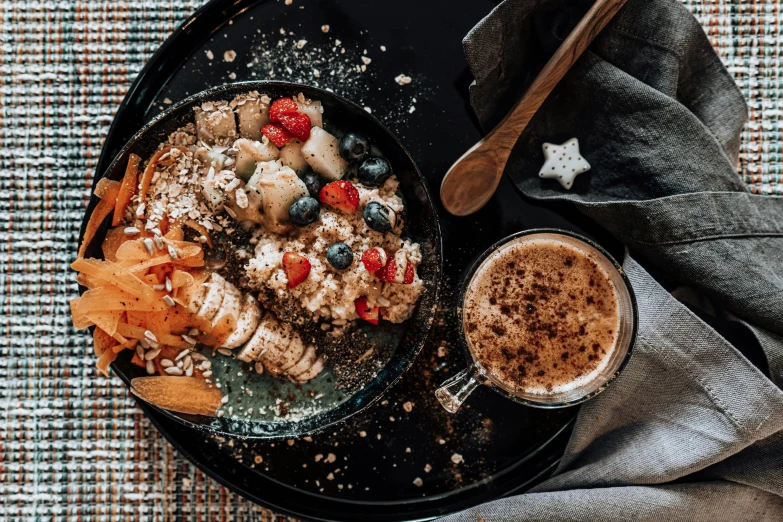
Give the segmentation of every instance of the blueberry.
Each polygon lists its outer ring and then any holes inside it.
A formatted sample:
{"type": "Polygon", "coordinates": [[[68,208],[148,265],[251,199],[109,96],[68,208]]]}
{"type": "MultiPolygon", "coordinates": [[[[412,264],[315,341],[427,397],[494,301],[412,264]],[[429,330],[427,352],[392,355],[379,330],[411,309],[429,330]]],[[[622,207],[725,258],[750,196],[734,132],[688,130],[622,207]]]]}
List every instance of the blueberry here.
{"type": "Polygon", "coordinates": [[[352,250],[347,244],[340,242],[332,244],[328,247],[326,255],[327,260],[336,270],[344,270],[352,265],[354,258],[352,250]]]}
{"type": "Polygon", "coordinates": [[[320,191],[323,186],[323,183],[317,174],[312,171],[306,171],[301,177],[307,188],[310,195],[314,198],[318,199],[320,191]]]}
{"type": "Polygon", "coordinates": [[[363,210],[363,217],[368,227],[379,232],[388,232],[394,227],[396,220],[396,216],[393,210],[387,206],[377,201],[370,201],[363,210]]]}
{"type": "Polygon", "coordinates": [[[379,186],[385,182],[391,174],[391,168],[388,162],[384,159],[380,157],[372,157],[367,159],[359,166],[357,174],[358,179],[363,183],[370,186],[379,186]]]}
{"type": "Polygon", "coordinates": [[[368,138],[362,134],[358,133],[348,133],[341,139],[339,146],[339,152],[342,158],[350,162],[356,161],[360,162],[366,159],[370,153],[370,143],[368,138]]]}
{"type": "Polygon", "coordinates": [[[319,217],[320,205],[319,201],[311,197],[303,197],[294,202],[289,208],[289,217],[291,222],[298,226],[306,226],[316,221],[319,217]]]}

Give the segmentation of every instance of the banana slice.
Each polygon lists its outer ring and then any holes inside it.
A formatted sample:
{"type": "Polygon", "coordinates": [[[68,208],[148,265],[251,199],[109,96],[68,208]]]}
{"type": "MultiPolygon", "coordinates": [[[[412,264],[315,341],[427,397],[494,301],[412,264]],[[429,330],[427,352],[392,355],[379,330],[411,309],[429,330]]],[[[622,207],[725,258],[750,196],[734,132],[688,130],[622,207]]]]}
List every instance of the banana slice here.
{"type": "Polygon", "coordinates": [[[275,366],[270,364],[264,363],[264,367],[267,372],[272,376],[279,379],[283,379],[285,376],[285,371],[281,370],[275,366]]]}
{"type": "Polygon", "coordinates": [[[272,355],[269,359],[273,364],[279,359],[281,355],[289,346],[293,332],[289,325],[279,322],[271,312],[267,312],[260,322],[254,334],[237,357],[241,360],[248,362],[259,359],[268,352],[272,355]]]}
{"type": "Polygon", "coordinates": [[[267,362],[275,366],[280,370],[285,371],[293,366],[302,358],[305,348],[300,336],[286,323],[279,323],[280,326],[284,326],[291,331],[290,336],[290,342],[286,348],[280,351],[273,349],[268,350],[264,356],[265,367],[267,362]]]}
{"type": "Polygon", "coordinates": [[[299,361],[293,366],[286,370],[286,374],[295,379],[296,381],[296,377],[310,369],[317,357],[314,346],[308,345],[306,348],[304,353],[299,361]]]}
{"type": "Polygon", "coordinates": [[[324,366],[324,361],[323,357],[318,357],[315,362],[311,365],[309,369],[303,373],[299,374],[295,379],[300,382],[305,382],[313,379],[323,370],[324,366]]]}
{"type": "Polygon", "coordinates": [[[204,284],[208,288],[202,305],[196,315],[197,318],[207,321],[212,321],[219,310],[226,292],[224,284],[225,280],[214,272],[210,277],[209,282],[204,284]]]}
{"type": "Polygon", "coordinates": [[[262,357],[265,364],[268,362],[276,366],[280,366],[278,363],[281,359],[291,343],[295,334],[289,324],[280,322],[272,313],[267,313],[259,325],[258,331],[261,332],[261,340],[264,344],[264,351],[262,357]]]}
{"type": "Polygon", "coordinates": [[[247,295],[244,299],[239,317],[237,323],[237,328],[228,338],[222,346],[231,349],[238,347],[247,341],[256,330],[261,318],[261,310],[255,298],[251,295],[247,295]]]}
{"type": "Polygon", "coordinates": [[[240,351],[236,358],[244,362],[252,362],[257,360],[263,353],[265,349],[265,345],[262,341],[263,338],[260,332],[262,328],[260,323],[258,327],[254,332],[250,339],[240,351]]]}
{"type": "Polygon", "coordinates": [[[219,284],[222,284],[224,292],[224,297],[218,311],[214,316],[212,326],[215,327],[220,319],[227,314],[233,315],[234,319],[238,320],[241,314],[242,302],[242,293],[232,284],[224,280],[219,284]]]}

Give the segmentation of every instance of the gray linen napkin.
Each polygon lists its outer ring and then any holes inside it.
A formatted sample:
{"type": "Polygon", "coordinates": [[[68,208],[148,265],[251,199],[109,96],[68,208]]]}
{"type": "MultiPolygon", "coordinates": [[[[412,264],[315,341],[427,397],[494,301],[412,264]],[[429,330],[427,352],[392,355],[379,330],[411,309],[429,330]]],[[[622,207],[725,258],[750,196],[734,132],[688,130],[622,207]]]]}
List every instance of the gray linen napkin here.
{"type": "MultiPolygon", "coordinates": [[[[739,134],[748,114],[744,100],[693,16],[675,0],[630,0],[544,104],[514,150],[506,172],[527,197],[543,201],[568,201],[628,246],[624,265],[639,300],[640,328],[635,354],[623,374],[607,391],[582,407],[568,448],[554,476],[527,494],[496,501],[450,517],[446,520],[626,520],[783,521],[783,392],[777,387],[783,383],[783,198],[748,194],[736,173],[739,134]],[[581,151],[593,169],[577,177],[570,192],[536,175],[543,162],[542,142],[559,142],[578,137],[581,151]],[[735,324],[751,333],[733,345],[693,313],[735,324]],[[755,337],[767,358],[756,368],[742,353],[755,337]],[[658,279],[685,286],[670,294],[645,269],[655,273],[658,279]]],[[[470,98],[481,122],[489,127],[498,120],[590,2],[569,0],[506,0],[472,30],[463,43],[475,79],[470,98]]]]}

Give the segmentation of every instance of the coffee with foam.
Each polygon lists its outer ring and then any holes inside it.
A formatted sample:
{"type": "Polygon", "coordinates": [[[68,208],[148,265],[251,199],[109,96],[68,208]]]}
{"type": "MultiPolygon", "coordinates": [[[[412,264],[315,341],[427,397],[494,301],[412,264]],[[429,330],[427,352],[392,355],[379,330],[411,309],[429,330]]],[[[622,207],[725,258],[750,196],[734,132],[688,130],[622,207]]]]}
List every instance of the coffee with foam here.
{"type": "Polygon", "coordinates": [[[503,245],[483,262],[473,276],[466,290],[463,305],[463,325],[469,347],[474,357],[494,381],[510,391],[541,395],[562,393],[590,383],[607,367],[617,343],[620,321],[617,291],[609,276],[589,253],[572,244],[552,238],[523,237],[503,245]]]}

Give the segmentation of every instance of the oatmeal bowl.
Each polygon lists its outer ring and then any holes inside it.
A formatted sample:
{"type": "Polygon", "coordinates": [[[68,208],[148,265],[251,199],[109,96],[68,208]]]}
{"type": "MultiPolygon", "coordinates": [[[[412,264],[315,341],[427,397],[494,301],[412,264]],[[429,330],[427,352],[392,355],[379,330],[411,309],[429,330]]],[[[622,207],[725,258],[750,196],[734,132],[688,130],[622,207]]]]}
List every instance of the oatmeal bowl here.
{"type": "Polygon", "coordinates": [[[436,213],[426,183],[405,148],[380,122],[356,104],[321,89],[296,84],[263,81],[219,86],[187,98],[150,121],[126,144],[97,183],[82,226],[78,256],[73,265],[82,295],[70,303],[75,328],[92,328],[98,368],[106,374],[110,365],[136,396],[181,423],[218,434],[258,438],[290,438],[318,431],[360,412],[382,396],[413,363],[429,333],[437,300],[441,267],[441,239],[436,213]]]}

